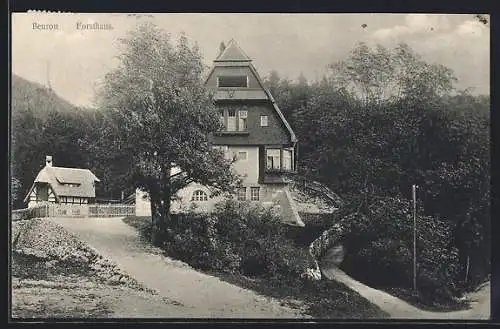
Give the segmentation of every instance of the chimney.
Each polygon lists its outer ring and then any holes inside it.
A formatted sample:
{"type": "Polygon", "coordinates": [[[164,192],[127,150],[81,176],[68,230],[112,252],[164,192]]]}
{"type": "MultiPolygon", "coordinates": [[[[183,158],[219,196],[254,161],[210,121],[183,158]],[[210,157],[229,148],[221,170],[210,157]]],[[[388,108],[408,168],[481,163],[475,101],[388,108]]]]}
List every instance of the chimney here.
{"type": "Polygon", "coordinates": [[[221,42],[219,48],[219,57],[226,48],[226,46],[224,42],[221,42]]]}
{"type": "Polygon", "coordinates": [[[47,154],[46,159],[46,166],[48,167],[52,167],[52,156],[48,156],[47,154]]]}

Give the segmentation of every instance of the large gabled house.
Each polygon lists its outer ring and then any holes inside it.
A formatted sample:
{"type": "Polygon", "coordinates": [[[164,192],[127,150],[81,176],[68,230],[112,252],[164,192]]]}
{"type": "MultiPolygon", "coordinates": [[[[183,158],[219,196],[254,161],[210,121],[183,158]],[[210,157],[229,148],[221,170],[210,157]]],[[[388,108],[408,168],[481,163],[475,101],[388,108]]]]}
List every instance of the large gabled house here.
{"type": "MultiPolygon", "coordinates": [[[[215,60],[205,83],[206,88],[213,93],[216,106],[224,128],[211,137],[213,146],[223,150],[229,158],[235,158],[234,168],[243,178],[242,186],[235,196],[240,201],[258,202],[268,205],[278,205],[285,221],[289,224],[303,226],[294,201],[289,190],[290,181],[287,177],[296,170],[297,156],[297,139],[291,127],[280,110],[269,90],[265,88],[261,79],[249,56],[245,54],[235,41],[231,40],[215,60]]],[[[178,192],[179,201],[174,201],[171,208],[174,213],[194,204],[201,210],[208,211],[219,199],[211,199],[209,191],[206,187],[194,183],[178,192]]],[[[136,215],[150,215],[150,205],[142,192],[138,191],[136,199],[136,215]]]]}
{"type": "Polygon", "coordinates": [[[244,187],[238,195],[243,199],[256,199],[256,201],[271,201],[275,193],[288,183],[284,174],[295,172],[296,166],[296,157],[297,139],[292,129],[283,115],[270,92],[264,86],[251,60],[239,47],[233,39],[215,61],[206,81],[206,88],[214,92],[214,97],[224,129],[214,136],[212,141],[214,145],[221,147],[232,156],[236,156],[238,160],[235,164],[235,170],[247,176],[244,181],[244,187]]]}
{"type": "Polygon", "coordinates": [[[44,168],[40,170],[26,196],[23,202],[28,202],[28,207],[30,208],[45,202],[63,204],[89,204],[94,202],[95,198],[95,183],[101,181],[88,169],[58,167],[54,167],[52,161],[52,156],[46,156],[46,163],[44,168]]]}

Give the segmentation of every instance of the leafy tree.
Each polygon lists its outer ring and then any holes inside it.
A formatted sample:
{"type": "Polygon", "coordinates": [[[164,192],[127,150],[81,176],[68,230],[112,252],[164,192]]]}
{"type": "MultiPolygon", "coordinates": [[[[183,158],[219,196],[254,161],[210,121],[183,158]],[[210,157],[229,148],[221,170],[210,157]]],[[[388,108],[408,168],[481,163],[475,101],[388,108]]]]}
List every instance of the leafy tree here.
{"type": "Polygon", "coordinates": [[[118,68],[107,74],[98,98],[100,106],[109,118],[109,127],[102,132],[99,154],[111,152],[110,156],[115,162],[120,161],[121,171],[137,186],[148,192],[151,200],[153,223],[153,243],[158,244],[163,239],[170,215],[170,205],[178,190],[193,182],[209,186],[214,194],[230,191],[237,183],[236,175],[230,170],[230,161],[225,160],[222,154],[211,147],[210,136],[220,128],[217,112],[212,99],[205,90],[201,76],[204,69],[201,56],[197,46],[190,46],[186,37],[182,34],[175,46],[172,42],[170,36],[151,23],[140,25],[125,38],[121,39],[123,50],[118,68]],[[180,172],[174,173],[173,168],[179,168],[180,172]]]}
{"type": "Polygon", "coordinates": [[[276,70],[272,70],[271,72],[270,70],[269,76],[265,77],[263,81],[264,85],[268,88],[272,95],[276,98],[280,93],[281,92],[280,87],[280,83],[281,79],[277,71],[276,70]]]}
{"type": "MultiPolygon", "coordinates": [[[[300,138],[300,169],[303,175],[325,182],[347,200],[352,199],[360,207],[369,206],[371,198],[397,197],[409,199],[411,184],[419,184],[419,197],[423,202],[423,214],[441,219],[453,227],[454,245],[459,248],[462,269],[469,257],[470,268],[469,277],[482,278],[489,270],[490,218],[488,214],[489,204],[489,101],[487,97],[476,97],[465,91],[452,94],[455,79],[452,71],[442,66],[426,63],[407,46],[401,45],[391,50],[380,47],[372,49],[361,43],[346,60],[334,64],[328,76],[311,85],[312,97],[294,112],[294,125],[300,138]]],[[[374,231],[378,224],[372,221],[374,231]]]]}
{"type": "Polygon", "coordinates": [[[102,198],[113,199],[120,195],[122,191],[128,194],[135,192],[133,181],[129,177],[128,165],[129,157],[120,150],[116,150],[112,149],[106,150],[106,145],[110,145],[107,141],[113,141],[115,134],[114,126],[110,123],[110,119],[105,110],[89,112],[86,119],[82,124],[84,133],[78,141],[78,143],[85,151],[87,155],[87,168],[93,168],[95,174],[102,181],[96,187],[96,195],[102,198]]]}
{"type": "Polygon", "coordinates": [[[373,49],[364,43],[360,43],[352,51],[348,59],[329,64],[330,72],[329,77],[338,88],[345,90],[359,98],[365,106],[381,105],[385,101],[399,102],[402,100],[419,102],[430,97],[445,95],[453,89],[453,84],[456,80],[451,70],[442,65],[432,64],[427,63],[406,44],[402,44],[391,50],[379,45],[373,49]]]}
{"type": "Polygon", "coordinates": [[[10,166],[11,164],[11,175],[19,184],[16,189],[11,190],[12,201],[14,208],[22,208],[25,194],[31,186],[36,175],[41,168],[44,159],[37,155],[40,151],[40,144],[42,132],[44,128],[44,121],[36,116],[31,109],[22,109],[12,117],[11,153],[10,166]]]}
{"type": "Polygon", "coordinates": [[[305,76],[301,73],[296,81],[291,81],[287,79],[281,79],[277,71],[272,70],[269,75],[264,80],[264,84],[269,90],[273,96],[279,107],[289,123],[294,127],[294,116],[297,109],[306,104],[311,96],[311,88],[305,76]]]}
{"type": "Polygon", "coordinates": [[[346,60],[332,64],[330,74],[314,86],[313,96],[296,111],[294,122],[298,128],[301,141],[302,158],[306,169],[319,173],[340,192],[358,192],[376,188],[385,193],[397,191],[402,188],[407,189],[414,181],[418,171],[426,170],[435,163],[433,147],[442,143],[427,146],[429,138],[442,139],[441,126],[446,120],[444,114],[434,108],[442,107],[439,103],[439,97],[451,91],[454,80],[451,70],[439,66],[426,63],[406,45],[401,45],[392,50],[379,46],[373,49],[361,43],[346,60]]]}
{"type": "Polygon", "coordinates": [[[280,109],[287,119],[287,120],[291,118],[291,111],[290,107],[291,97],[291,89],[295,86],[292,82],[287,79],[282,79],[276,70],[272,70],[269,75],[270,76],[265,77],[263,81],[264,85],[270,92],[278,105],[280,109]]]}
{"type": "Polygon", "coordinates": [[[432,198],[428,205],[430,211],[437,213],[457,224],[455,232],[456,243],[460,250],[463,264],[469,263],[469,273],[465,274],[473,282],[489,273],[490,261],[491,218],[490,213],[490,151],[489,144],[490,138],[489,99],[482,97],[475,97],[465,92],[459,94],[444,100],[444,111],[447,119],[445,124],[441,128],[448,142],[441,150],[441,162],[437,164],[435,170],[429,171],[426,177],[428,186],[432,187],[427,192],[432,198]]]}
{"type": "MultiPolygon", "coordinates": [[[[309,84],[302,72],[297,79],[297,83],[291,90],[291,96],[290,94],[291,101],[289,106],[296,110],[296,109],[306,105],[309,100],[311,96],[311,89],[309,84]]],[[[293,114],[292,117],[293,120],[293,114]]]]}
{"type": "Polygon", "coordinates": [[[11,176],[11,190],[10,203],[12,207],[15,205],[16,200],[17,200],[23,197],[20,194],[21,188],[21,184],[20,180],[13,176],[11,176]]]}
{"type": "MultiPolygon", "coordinates": [[[[350,211],[342,211],[346,215],[338,220],[340,230],[332,232],[331,238],[333,242],[342,242],[348,251],[346,258],[342,266],[355,276],[361,278],[366,282],[379,286],[402,287],[410,288],[412,284],[413,236],[413,221],[411,213],[411,205],[408,200],[397,197],[372,197],[366,207],[358,208],[356,204],[350,205],[350,211]],[[360,269],[360,263],[368,264],[371,270],[369,273],[360,269]]],[[[457,250],[452,244],[452,228],[447,222],[428,216],[418,215],[417,220],[417,287],[421,294],[431,294],[430,299],[436,301],[450,300],[456,293],[460,282],[457,250]]]]}

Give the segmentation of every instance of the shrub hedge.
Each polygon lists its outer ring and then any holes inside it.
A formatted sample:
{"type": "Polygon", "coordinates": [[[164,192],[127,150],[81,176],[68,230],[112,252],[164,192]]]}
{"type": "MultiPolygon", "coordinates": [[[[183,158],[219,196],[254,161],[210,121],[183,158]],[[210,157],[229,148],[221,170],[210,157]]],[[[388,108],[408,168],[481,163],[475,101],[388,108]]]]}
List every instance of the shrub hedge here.
{"type": "MultiPolygon", "coordinates": [[[[280,219],[272,210],[245,202],[229,200],[216,206],[215,210],[209,214],[191,213],[172,215],[164,248],[169,255],[186,262],[195,268],[248,276],[266,278],[294,285],[301,285],[300,276],[311,265],[307,246],[295,243],[297,232],[290,234],[290,228],[282,224],[280,219]]],[[[336,225],[340,227],[340,233],[330,239],[332,243],[342,243],[346,251],[346,256],[341,266],[347,273],[369,285],[380,288],[411,288],[412,280],[413,248],[411,204],[402,198],[386,197],[371,202],[369,206],[351,209],[348,205],[335,215],[336,225]]],[[[449,223],[430,217],[420,216],[417,220],[417,284],[420,296],[431,304],[447,304],[462,291],[460,286],[461,278],[457,251],[452,242],[452,228],[449,223]]]]}
{"type": "Polygon", "coordinates": [[[297,248],[292,241],[286,234],[286,227],[281,222],[280,217],[270,209],[248,203],[231,200],[227,200],[217,205],[211,214],[202,214],[193,212],[172,215],[164,245],[164,249],[172,256],[188,263],[192,266],[204,270],[214,270],[229,273],[237,273],[252,277],[263,277],[276,278],[282,280],[299,277],[309,264],[307,252],[305,248],[297,248]]]}
{"type": "MultiPolygon", "coordinates": [[[[373,286],[382,287],[396,287],[411,288],[413,277],[413,220],[411,210],[411,205],[407,200],[393,197],[387,197],[378,199],[358,212],[343,216],[339,221],[344,229],[343,239],[347,250],[346,258],[341,266],[353,276],[373,286]]],[[[449,301],[461,292],[460,283],[463,278],[460,277],[461,269],[458,257],[458,251],[453,245],[452,235],[453,229],[451,224],[433,217],[425,216],[417,216],[417,287],[420,293],[429,301],[437,304],[449,301]]]]}

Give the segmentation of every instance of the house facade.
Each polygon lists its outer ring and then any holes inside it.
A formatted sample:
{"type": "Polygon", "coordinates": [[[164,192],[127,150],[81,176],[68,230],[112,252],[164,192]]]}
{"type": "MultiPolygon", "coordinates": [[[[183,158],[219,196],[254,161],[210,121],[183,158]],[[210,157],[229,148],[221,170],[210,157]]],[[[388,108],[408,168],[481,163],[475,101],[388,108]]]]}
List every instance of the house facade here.
{"type": "Polygon", "coordinates": [[[95,183],[100,181],[90,170],[86,169],[58,167],[54,167],[52,161],[52,156],[46,156],[46,162],[45,166],[38,174],[35,179],[24,200],[30,208],[46,202],[60,204],[84,205],[93,203],[95,200],[95,183]]]}
{"type": "MultiPolygon", "coordinates": [[[[233,165],[234,170],[243,177],[242,186],[234,197],[241,201],[257,202],[267,205],[279,205],[284,218],[292,224],[302,226],[288,189],[290,181],[287,177],[296,171],[297,155],[297,139],[292,129],[280,110],[273,97],[265,87],[250,57],[245,54],[235,41],[231,40],[215,60],[205,83],[206,88],[213,93],[215,103],[223,129],[212,136],[211,141],[214,147],[223,150],[227,157],[236,160],[233,165]]],[[[194,183],[178,192],[179,200],[172,203],[172,212],[181,211],[187,207],[195,207],[203,211],[209,211],[220,199],[211,197],[208,188],[194,183]]],[[[138,191],[136,199],[136,214],[141,215],[150,215],[150,206],[144,194],[138,191]]]]}

